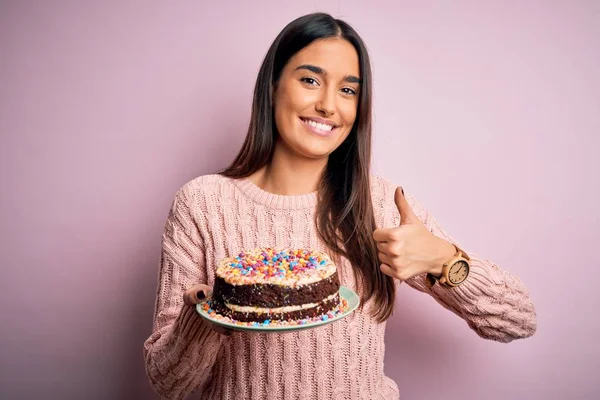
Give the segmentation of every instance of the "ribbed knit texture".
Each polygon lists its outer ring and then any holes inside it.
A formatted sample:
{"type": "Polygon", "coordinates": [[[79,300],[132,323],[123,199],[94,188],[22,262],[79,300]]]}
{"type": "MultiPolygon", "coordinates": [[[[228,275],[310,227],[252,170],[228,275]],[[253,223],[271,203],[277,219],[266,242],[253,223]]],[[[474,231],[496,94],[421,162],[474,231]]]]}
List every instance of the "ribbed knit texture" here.
{"type": "MultiPolygon", "coordinates": [[[[378,323],[370,316],[371,302],[367,302],[364,309],[334,323],[319,328],[279,334],[243,333],[238,331],[228,338],[211,330],[192,307],[183,305],[182,293],[197,282],[213,285],[215,267],[220,259],[257,247],[306,248],[329,251],[316,234],[313,221],[317,202],[317,193],[293,196],[276,195],[263,190],[248,180],[235,180],[217,175],[205,175],[190,181],[177,192],[164,230],[153,332],[144,345],[144,355],[148,377],[155,391],[168,399],[182,399],[195,390],[198,399],[304,399],[308,400],[345,399],[399,399],[397,385],[383,373],[385,323],[378,323]]],[[[532,336],[536,329],[536,314],[526,288],[520,280],[489,261],[481,259],[456,243],[472,257],[472,266],[468,280],[455,289],[435,285],[430,291],[422,274],[406,282],[410,286],[432,296],[436,301],[462,318],[481,337],[501,342],[532,336]]],[[[372,175],[371,190],[377,227],[398,226],[400,218],[394,199],[395,184],[372,175]]],[[[407,200],[420,220],[436,235],[454,243],[427,211],[410,193],[406,193],[407,200]]],[[[337,266],[342,285],[358,290],[349,261],[329,252],[337,266]]]]}

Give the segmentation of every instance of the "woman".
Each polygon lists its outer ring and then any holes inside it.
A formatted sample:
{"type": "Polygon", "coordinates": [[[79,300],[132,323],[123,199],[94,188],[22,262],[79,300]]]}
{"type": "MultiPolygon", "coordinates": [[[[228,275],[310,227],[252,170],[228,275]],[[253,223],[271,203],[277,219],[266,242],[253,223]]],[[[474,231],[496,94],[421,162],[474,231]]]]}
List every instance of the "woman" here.
{"type": "Polygon", "coordinates": [[[165,398],[180,399],[198,388],[201,399],[399,399],[397,385],[383,374],[385,320],[392,315],[396,288],[402,282],[433,297],[439,303],[459,316],[481,337],[502,342],[531,336],[536,331],[536,315],[531,301],[521,281],[487,261],[463,253],[422,206],[410,195],[386,180],[370,174],[372,80],[368,54],[361,38],[347,23],[320,13],[301,17],[284,28],[270,48],[262,64],[255,89],[250,126],[242,148],[232,165],[218,174],[201,176],[187,183],[176,194],[163,236],[162,255],[153,333],[144,344],[145,365],[153,388],[165,398]],[[341,283],[359,293],[365,305],[348,317],[323,327],[284,334],[226,332],[208,324],[196,314],[193,305],[202,300],[214,282],[214,267],[220,259],[254,247],[312,248],[328,252],[337,264],[341,283]],[[456,255],[471,266],[468,274],[464,269],[451,278],[442,266],[456,255]]]}

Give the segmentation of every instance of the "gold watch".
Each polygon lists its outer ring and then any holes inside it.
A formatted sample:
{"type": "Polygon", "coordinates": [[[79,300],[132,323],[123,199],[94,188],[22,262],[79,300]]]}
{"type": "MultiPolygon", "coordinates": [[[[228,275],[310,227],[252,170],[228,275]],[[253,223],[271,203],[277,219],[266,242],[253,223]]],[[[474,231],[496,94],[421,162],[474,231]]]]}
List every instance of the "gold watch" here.
{"type": "Polygon", "coordinates": [[[463,251],[455,245],[454,245],[457,251],[450,259],[443,264],[442,270],[442,274],[439,278],[427,272],[426,280],[428,287],[432,287],[437,282],[446,287],[456,287],[465,281],[469,274],[470,269],[469,256],[463,251]]]}

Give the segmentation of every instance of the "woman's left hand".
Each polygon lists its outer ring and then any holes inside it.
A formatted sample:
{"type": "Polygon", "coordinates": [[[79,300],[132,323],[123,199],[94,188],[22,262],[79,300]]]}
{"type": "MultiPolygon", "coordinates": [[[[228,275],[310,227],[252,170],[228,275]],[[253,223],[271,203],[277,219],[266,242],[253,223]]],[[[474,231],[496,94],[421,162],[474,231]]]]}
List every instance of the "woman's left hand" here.
{"type": "Polygon", "coordinates": [[[452,244],[432,234],[413,212],[404,195],[402,188],[398,187],[395,192],[395,202],[401,218],[399,227],[379,228],[373,232],[373,237],[376,242],[379,251],[378,256],[382,263],[380,269],[386,274],[403,281],[424,273],[430,273],[436,276],[441,276],[443,263],[455,254],[456,250],[452,244]]]}

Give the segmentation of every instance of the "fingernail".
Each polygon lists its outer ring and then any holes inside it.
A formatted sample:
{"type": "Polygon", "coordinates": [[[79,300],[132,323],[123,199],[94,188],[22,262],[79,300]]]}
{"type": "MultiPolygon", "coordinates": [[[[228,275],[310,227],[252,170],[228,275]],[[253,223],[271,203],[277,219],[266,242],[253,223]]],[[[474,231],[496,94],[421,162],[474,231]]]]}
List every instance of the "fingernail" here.
{"type": "Polygon", "coordinates": [[[196,295],[196,296],[198,299],[199,300],[203,300],[205,297],[205,295],[203,291],[198,291],[196,295]]]}
{"type": "Polygon", "coordinates": [[[404,190],[401,186],[401,191],[404,196],[404,190]]]}

